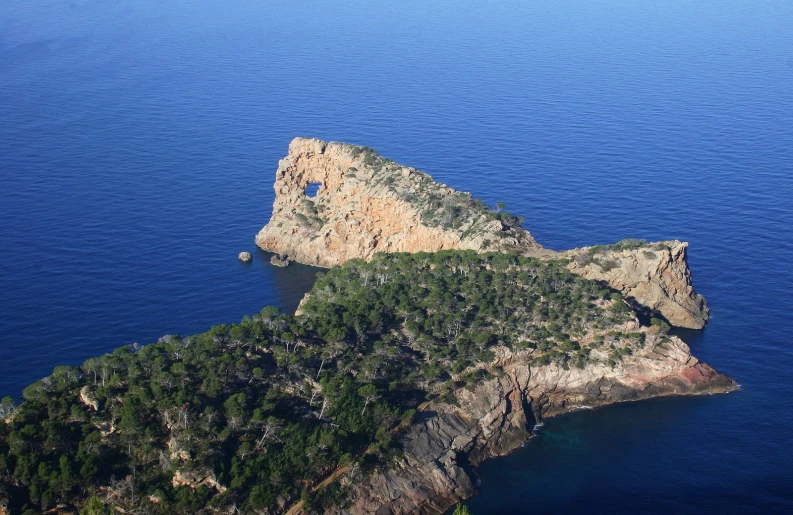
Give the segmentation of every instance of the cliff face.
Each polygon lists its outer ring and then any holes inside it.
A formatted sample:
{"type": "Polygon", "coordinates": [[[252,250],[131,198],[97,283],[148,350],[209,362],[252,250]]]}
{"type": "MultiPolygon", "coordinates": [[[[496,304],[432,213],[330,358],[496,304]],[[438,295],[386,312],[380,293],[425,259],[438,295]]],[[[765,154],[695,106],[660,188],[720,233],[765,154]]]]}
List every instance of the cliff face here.
{"type": "Polygon", "coordinates": [[[544,248],[536,242],[529,232],[520,227],[520,219],[504,213],[495,213],[469,195],[435,182],[426,174],[383,158],[370,149],[339,143],[326,143],[320,140],[297,138],[291,142],[288,155],[279,162],[275,185],[276,196],[271,219],[256,237],[256,243],[264,250],[288,256],[291,260],[322,267],[331,267],[355,258],[369,260],[378,252],[433,252],[449,249],[494,250],[518,252],[525,255],[551,259],[565,257],[573,259],[569,269],[591,279],[602,280],[638,304],[661,314],[673,325],[690,328],[703,328],[709,312],[703,298],[693,290],[685,252],[687,244],[677,241],[637,245],[626,248],[603,247],[595,260],[574,260],[579,255],[591,256],[586,248],[559,253],[544,248]],[[306,196],[306,187],[319,182],[319,190],[314,198],[306,196]]]}
{"type": "Polygon", "coordinates": [[[649,335],[647,352],[625,359],[616,370],[605,366],[589,366],[584,369],[571,368],[567,370],[555,365],[530,366],[524,353],[513,354],[508,349],[500,349],[498,361],[503,365],[504,375],[481,383],[472,391],[462,388],[456,391],[457,406],[445,404],[430,405],[419,417],[404,440],[404,458],[388,469],[373,474],[365,481],[348,480],[350,507],[342,512],[354,514],[381,513],[397,514],[416,513],[440,513],[453,504],[475,493],[472,480],[466,469],[490,457],[505,455],[526,442],[536,421],[580,408],[671,395],[693,395],[728,392],[737,388],[734,381],[691,356],[688,347],[680,339],[672,338],[657,346],[649,335]]]}
{"type": "Polygon", "coordinates": [[[651,311],[660,313],[674,326],[699,329],[704,326],[709,317],[709,310],[703,297],[695,292],[692,285],[692,279],[686,256],[687,242],[669,241],[653,244],[643,244],[636,248],[621,249],[612,247],[577,249],[562,254],[573,259],[569,266],[570,270],[586,278],[604,282],[621,293],[625,298],[651,311]]]}
{"type": "Polygon", "coordinates": [[[296,261],[322,267],[332,267],[354,258],[371,259],[376,252],[434,252],[447,249],[498,250],[514,247],[542,253],[542,249],[526,230],[492,218],[486,207],[473,201],[470,196],[434,182],[429,176],[412,168],[402,166],[382,158],[369,149],[338,143],[327,143],[314,139],[296,138],[290,145],[288,155],[279,162],[275,183],[276,197],[271,220],[257,235],[256,243],[265,250],[287,255],[296,261]],[[304,190],[312,183],[320,183],[316,197],[309,198],[304,190]]]}

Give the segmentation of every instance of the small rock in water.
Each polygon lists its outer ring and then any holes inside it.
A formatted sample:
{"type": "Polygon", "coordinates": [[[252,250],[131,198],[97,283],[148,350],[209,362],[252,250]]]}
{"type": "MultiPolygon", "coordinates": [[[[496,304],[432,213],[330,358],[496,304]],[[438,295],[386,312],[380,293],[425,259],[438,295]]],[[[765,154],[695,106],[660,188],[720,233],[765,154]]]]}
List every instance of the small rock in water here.
{"type": "Polygon", "coordinates": [[[291,262],[291,259],[286,255],[281,254],[277,254],[272,256],[271,260],[271,264],[275,266],[284,267],[288,266],[291,262]]]}
{"type": "Polygon", "coordinates": [[[252,259],[252,255],[248,252],[241,252],[238,257],[240,261],[246,262],[250,262],[252,259]]]}

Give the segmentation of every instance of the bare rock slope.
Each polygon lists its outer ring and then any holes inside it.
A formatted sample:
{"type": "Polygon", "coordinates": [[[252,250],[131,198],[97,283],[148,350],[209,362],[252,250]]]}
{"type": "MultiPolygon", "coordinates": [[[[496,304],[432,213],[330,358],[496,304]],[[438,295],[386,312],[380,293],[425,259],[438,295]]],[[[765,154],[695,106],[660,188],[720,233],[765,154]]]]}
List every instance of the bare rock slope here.
{"type": "Polygon", "coordinates": [[[671,241],[648,244],[632,240],[611,246],[577,249],[560,253],[544,248],[521,226],[522,218],[493,211],[470,195],[434,181],[427,174],[383,158],[369,148],[297,137],[290,143],[288,155],[279,162],[275,185],[276,196],[271,219],[256,237],[256,243],[264,250],[280,254],[294,261],[322,267],[331,267],[355,258],[369,260],[378,252],[433,252],[449,249],[471,249],[479,252],[497,250],[550,259],[570,258],[570,270],[587,278],[605,282],[638,305],[660,314],[675,326],[702,329],[709,316],[703,297],[694,292],[686,259],[687,242],[671,241]],[[318,191],[313,198],[306,195],[306,187],[319,183],[318,191]]]}

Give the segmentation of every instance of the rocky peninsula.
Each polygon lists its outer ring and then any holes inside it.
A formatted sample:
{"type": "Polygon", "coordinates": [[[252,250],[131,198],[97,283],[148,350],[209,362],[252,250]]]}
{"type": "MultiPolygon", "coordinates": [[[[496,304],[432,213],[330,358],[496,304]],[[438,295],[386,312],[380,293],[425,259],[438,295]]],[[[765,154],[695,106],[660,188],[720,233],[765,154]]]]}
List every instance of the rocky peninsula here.
{"type": "Polygon", "coordinates": [[[686,257],[687,242],[674,241],[650,243],[629,239],[616,244],[557,252],[544,248],[520,224],[522,218],[503,212],[495,212],[470,195],[434,181],[425,173],[382,157],[370,148],[296,137],[289,146],[289,153],[279,162],[274,187],[276,196],[270,221],[256,236],[256,242],[263,250],[288,255],[293,261],[328,268],[356,258],[370,260],[377,252],[434,252],[451,249],[469,249],[478,252],[499,251],[546,259],[570,258],[570,271],[586,278],[605,282],[638,307],[662,316],[673,326],[697,329],[703,328],[708,318],[708,308],[703,297],[694,291],[686,257]],[[308,198],[306,188],[313,183],[319,185],[316,195],[308,198]]]}
{"type": "Polygon", "coordinates": [[[701,327],[708,315],[703,299],[693,291],[683,243],[625,240],[615,245],[556,252],[541,247],[511,214],[491,211],[470,196],[436,183],[423,173],[397,165],[362,147],[297,139],[279,167],[274,217],[256,239],[283,267],[293,260],[327,266],[293,316],[270,306],[236,324],[221,324],[194,336],[167,335],[148,345],[128,345],[77,366],[63,366],[25,389],[21,405],[8,397],[0,402],[0,513],[149,513],[278,514],[317,513],[382,514],[439,513],[475,492],[474,466],[491,457],[507,454],[527,441],[542,420],[573,410],[662,396],[714,394],[735,390],[736,382],[698,360],[668,324],[701,327]],[[312,182],[321,182],[317,196],[308,197],[304,189],[312,182]]]}

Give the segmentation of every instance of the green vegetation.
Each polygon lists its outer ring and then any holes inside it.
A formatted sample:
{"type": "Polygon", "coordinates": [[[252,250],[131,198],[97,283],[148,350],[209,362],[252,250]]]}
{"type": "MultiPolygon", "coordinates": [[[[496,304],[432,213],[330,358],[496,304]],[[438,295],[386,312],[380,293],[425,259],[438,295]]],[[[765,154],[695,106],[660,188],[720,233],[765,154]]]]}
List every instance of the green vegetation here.
{"type": "Polygon", "coordinates": [[[453,513],[453,515],[472,515],[472,514],[467,506],[464,506],[460,504],[457,504],[453,513]]]}
{"type": "Polygon", "coordinates": [[[376,378],[387,371],[390,380],[422,385],[422,389],[439,392],[451,377],[447,371],[459,374],[467,369],[480,367],[492,360],[492,348],[499,345],[514,349],[537,349],[537,363],[566,362],[586,364],[589,352],[577,342],[590,332],[624,322],[634,315],[617,294],[613,299],[609,290],[569,272],[562,264],[498,253],[478,255],[471,251],[445,251],[433,254],[393,254],[382,256],[373,262],[352,261],[343,267],[334,269],[318,279],[311,296],[304,306],[305,317],[322,334],[334,332],[347,333],[349,339],[363,340],[374,338],[376,352],[364,357],[364,373],[376,378]],[[396,370],[388,356],[399,357],[400,366],[396,370]],[[424,359],[414,360],[417,352],[424,359]]]}
{"type": "Polygon", "coordinates": [[[653,244],[648,244],[646,240],[640,239],[628,238],[610,245],[597,245],[588,248],[586,252],[577,255],[575,258],[576,263],[585,266],[593,263],[599,266],[606,272],[622,265],[618,260],[602,256],[608,252],[617,252],[627,250],[635,250],[642,249],[642,255],[648,259],[655,259],[657,256],[654,251],[662,251],[668,249],[668,245],[664,242],[660,242],[653,244]]]}
{"type": "Polygon", "coordinates": [[[0,499],[6,497],[15,511],[39,512],[61,504],[75,506],[84,513],[105,513],[112,508],[157,513],[196,513],[206,506],[224,510],[279,510],[302,499],[309,511],[321,512],[328,504],[344,504],[344,488],[337,484],[313,493],[311,487],[341,465],[352,464],[352,473],[365,475],[399,456],[399,435],[425,399],[455,404],[455,390],[504,373],[491,365],[497,346],[524,353],[536,365],[583,366],[607,355],[612,365],[644,344],[644,333],[622,334],[608,329],[633,318],[633,313],[619,295],[567,271],[562,262],[546,262],[499,253],[479,255],[467,250],[436,253],[379,255],[373,262],[353,261],[320,275],[300,316],[285,315],[270,307],[238,324],[215,326],[205,333],[189,337],[167,336],[148,346],[126,346],[76,367],[57,367],[52,375],[29,386],[19,407],[7,398],[0,403],[0,439],[0,499]]]}
{"type": "Polygon", "coordinates": [[[614,250],[631,250],[641,248],[647,246],[647,241],[643,239],[627,238],[608,246],[609,249],[614,250]]]}

